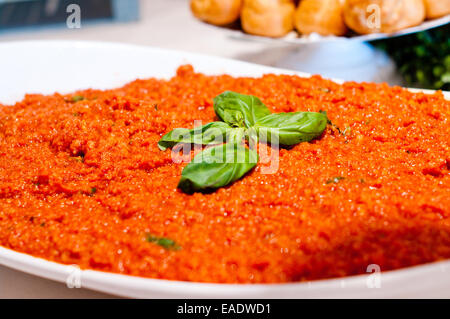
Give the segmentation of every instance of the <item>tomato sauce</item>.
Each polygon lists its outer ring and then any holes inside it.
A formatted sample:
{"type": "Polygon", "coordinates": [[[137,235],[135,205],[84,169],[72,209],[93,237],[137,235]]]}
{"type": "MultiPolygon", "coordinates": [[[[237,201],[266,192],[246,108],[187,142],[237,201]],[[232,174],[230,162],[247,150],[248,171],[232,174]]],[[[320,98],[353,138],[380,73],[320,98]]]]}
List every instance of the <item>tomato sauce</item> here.
{"type": "Polygon", "coordinates": [[[383,271],[450,258],[450,102],[439,92],[429,95],[380,84],[347,82],[341,85],[315,76],[308,78],[270,74],[257,78],[235,78],[227,75],[211,76],[195,73],[191,66],[184,65],[171,80],[151,79],[137,80],[118,89],[80,91],[73,94],[29,95],[13,106],[0,106],[0,245],[23,253],[66,264],[77,264],[83,268],[147,277],[200,282],[238,283],[267,283],[301,281],[366,273],[368,265],[377,263],[383,271]],[[336,127],[330,125],[319,139],[280,150],[278,171],[273,174],[261,174],[262,163],[244,178],[211,194],[185,194],[176,187],[185,163],[172,163],[171,151],[161,152],[156,144],[162,135],[177,127],[192,128],[196,119],[205,124],[216,120],[211,99],[226,90],[258,96],[273,112],[324,111],[336,127]],[[169,249],[158,244],[158,237],[175,241],[178,249],[169,249]]]}

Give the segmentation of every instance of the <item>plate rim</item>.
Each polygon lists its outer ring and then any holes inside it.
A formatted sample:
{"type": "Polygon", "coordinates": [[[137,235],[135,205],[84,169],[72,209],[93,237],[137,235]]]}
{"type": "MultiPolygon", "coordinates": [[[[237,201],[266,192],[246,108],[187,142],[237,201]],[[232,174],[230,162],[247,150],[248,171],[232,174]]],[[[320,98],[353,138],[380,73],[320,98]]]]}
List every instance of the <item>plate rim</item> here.
{"type": "Polygon", "coordinates": [[[358,35],[350,37],[346,36],[323,36],[316,34],[318,38],[314,38],[309,35],[305,36],[289,37],[292,32],[299,33],[295,30],[282,37],[278,38],[274,38],[263,36],[254,35],[246,33],[241,29],[237,29],[237,30],[220,26],[212,25],[202,21],[204,23],[216,28],[224,29],[224,30],[230,37],[242,40],[253,41],[263,43],[276,43],[280,44],[282,43],[292,45],[306,45],[340,41],[359,42],[364,42],[388,39],[404,36],[433,29],[446,25],[450,23],[450,14],[434,19],[424,21],[419,25],[411,27],[391,33],[374,33],[362,35],[358,35]]]}
{"type": "MultiPolygon", "coordinates": [[[[82,286],[81,287],[121,297],[144,298],[148,293],[152,294],[159,292],[170,298],[174,297],[179,298],[180,293],[173,290],[188,291],[187,298],[226,298],[247,298],[263,292],[271,294],[271,296],[262,295],[262,299],[271,298],[280,299],[285,298],[273,296],[271,292],[278,292],[289,289],[293,293],[317,292],[324,289],[335,290],[348,288],[350,293],[352,289],[357,289],[359,293],[361,288],[367,288],[367,282],[372,274],[364,274],[335,278],[322,279],[302,282],[241,284],[237,283],[218,283],[196,282],[163,279],[143,277],[89,269],[80,269],[75,265],[68,265],[48,260],[0,246],[0,265],[35,276],[67,284],[67,279],[74,270],[79,271],[82,286]],[[111,291],[116,287],[124,287],[125,284],[127,292],[119,291],[111,291]]],[[[428,274],[443,273],[450,269],[450,260],[443,260],[392,270],[384,271],[379,274],[383,285],[388,285],[393,289],[397,283],[405,280],[412,281],[423,277],[424,273],[428,274]]],[[[371,297],[369,291],[374,289],[367,289],[368,294],[358,298],[366,298],[371,297]]]]}

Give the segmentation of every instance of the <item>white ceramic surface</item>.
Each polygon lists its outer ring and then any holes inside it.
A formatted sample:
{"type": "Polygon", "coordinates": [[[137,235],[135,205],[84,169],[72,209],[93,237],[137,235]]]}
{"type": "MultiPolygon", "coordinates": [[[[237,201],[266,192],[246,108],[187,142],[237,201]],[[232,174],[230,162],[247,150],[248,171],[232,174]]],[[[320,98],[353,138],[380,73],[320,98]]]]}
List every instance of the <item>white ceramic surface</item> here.
{"type": "MultiPolygon", "coordinates": [[[[173,75],[179,64],[191,63],[196,70],[209,74],[227,73],[238,76],[258,76],[264,73],[295,73],[293,72],[209,56],[144,47],[97,42],[32,41],[0,44],[0,103],[8,104],[20,100],[25,93],[40,93],[67,92],[85,88],[108,88],[120,86],[136,78],[159,77],[167,78],[173,75]]],[[[368,288],[376,282],[374,275],[365,275],[340,279],[324,280],[306,283],[242,285],[208,284],[149,279],[88,270],[78,272],[82,287],[120,296],[151,298],[345,298],[450,297],[450,260],[400,270],[380,273],[380,288],[368,288]]],[[[65,283],[74,273],[74,267],[47,261],[0,247],[0,264],[27,273],[65,283]]]]}

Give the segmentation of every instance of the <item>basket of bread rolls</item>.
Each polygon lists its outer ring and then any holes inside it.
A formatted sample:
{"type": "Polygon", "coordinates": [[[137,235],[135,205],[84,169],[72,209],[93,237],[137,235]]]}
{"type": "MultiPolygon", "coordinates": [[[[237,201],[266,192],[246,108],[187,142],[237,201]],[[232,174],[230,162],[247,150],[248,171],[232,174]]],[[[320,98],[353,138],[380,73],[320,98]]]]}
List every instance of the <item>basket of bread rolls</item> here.
{"type": "Polygon", "coordinates": [[[393,33],[422,24],[426,20],[441,18],[450,14],[450,0],[191,0],[191,10],[195,17],[205,22],[219,26],[239,25],[245,33],[253,35],[275,38],[283,37],[295,30],[299,35],[306,36],[314,33],[323,36],[344,36],[365,35],[377,33],[393,33]]]}

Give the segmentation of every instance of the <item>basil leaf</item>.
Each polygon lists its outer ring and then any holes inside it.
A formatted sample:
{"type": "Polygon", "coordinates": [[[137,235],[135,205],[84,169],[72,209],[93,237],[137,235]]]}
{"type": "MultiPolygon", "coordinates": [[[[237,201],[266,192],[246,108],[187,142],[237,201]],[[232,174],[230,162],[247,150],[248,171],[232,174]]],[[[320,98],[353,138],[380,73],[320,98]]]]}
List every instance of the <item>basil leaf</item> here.
{"type": "Polygon", "coordinates": [[[239,179],[256,166],[258,159],[258,155],[256,152],[238,144],[226,144],[206,149],[202,152],[196,155],[191,162],[183,169],[181,178],[178,185],[180,189],[187,193],[192,193],[198,191],[202,191],[207,192],[227,185],[239,179]]]}
{"type": "Polygon", "coordinates": [[[283,113],[271,114],[258,120],[254,127],[258,133],[258,136],[262,139],[269,142],[278,138],[278,143],[282,145],[294,145],[303,142],[309,141],[321,135],[326,127],[328,119],[325,114],[313,112],[295,112],[291,113],[283,113]]]}
{"type": "Polygon", "coordinates": [[[181,248],[176,242],[171,239],[162,237],[158,237],[150,234],[147,234],[146,240],[149,242],[154,243],[165,248],[165,249],[172,250],[180,250],[181,248]]]}
{"type": "Polygon", "coordinates": [[[230,91],[227,91],[214,98],[214,109],[217,116],[225,122],[234,127],[244,127],[248,128],[254,125],[257,120],[267,115],[271,114],[270,110],[265,106],[259,98],[251,95],[245,95],[230,91]]]}
{"type": "Polygon", "coordinates": [[[229,125],[223,122],[212,122],[203,126],[194,128],[195,129],[177,128],[163,136],[158,143],[158,147],[163,151],[167,149],[172,147],[178,143],[198,144],[202,145],[219,144],[225,142],[225,138],[227,133],[232,129],[229,125]]]}
{"type": "Polygon", "coordinates": [[[244,138],[245,136],[246,138],[246,129],[242,128],[232,128],[227,134],[227,142],[233,144],[241,144],[244,138]]]}

